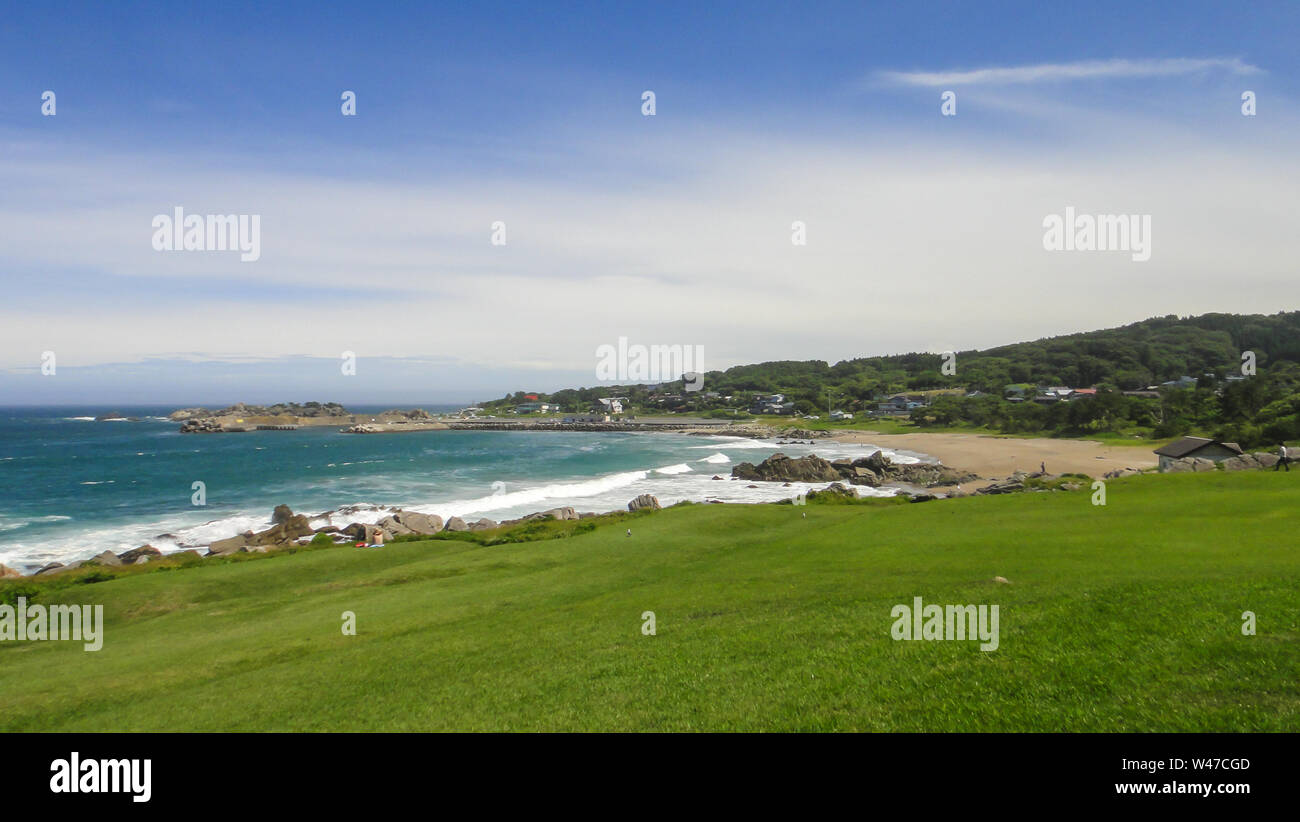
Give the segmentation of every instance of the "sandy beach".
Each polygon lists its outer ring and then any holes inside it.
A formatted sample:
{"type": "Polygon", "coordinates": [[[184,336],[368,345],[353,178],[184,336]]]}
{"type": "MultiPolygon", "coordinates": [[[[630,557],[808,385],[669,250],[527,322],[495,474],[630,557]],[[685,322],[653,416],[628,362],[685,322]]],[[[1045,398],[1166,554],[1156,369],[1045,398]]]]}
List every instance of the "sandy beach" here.
{"type": "MultiPolygon", "coordinates": [[[[985,479],[1004,478],[1017,470],[1034,473],[1044,465],[1049,473],[1081,473],[1097,478],[1110,471],[1127,467],[1138,469],[1155,467],[1159,459],[1148,448],[1108,446],[1096,441],[1041,438],[1017,438],[961,433],[884,434],[868,431],[850,431],[835,434],[835,439],[847,442],[870,443],[894,450],[919,452],[935,457],[948,466],[974,473],[985,479]]],[[[968,484],[973,488],[986,483],[981,482],[968,484]]]]}

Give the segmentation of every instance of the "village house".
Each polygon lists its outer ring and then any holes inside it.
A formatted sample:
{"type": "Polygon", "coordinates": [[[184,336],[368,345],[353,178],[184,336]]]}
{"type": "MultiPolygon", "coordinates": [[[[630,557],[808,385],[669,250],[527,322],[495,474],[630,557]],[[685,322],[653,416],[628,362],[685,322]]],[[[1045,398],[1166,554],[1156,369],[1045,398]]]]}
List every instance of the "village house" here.
{"type": "Polygon", "coordinates": [[[611,397],[609,398],[598,398],[600,408],[594,409],[596,412],[606,414],[622,414],[624,411],[623,403],[627,401],[627,397],[611,397]]]}
{"type": "Polygon", "coordinates": [[[1074,389],[1063,386],[1054,386],[1042,389],[1040,393],[1032,399],[1033,401],[1045,404],[1051,404],[1068,400],[1074,389]]]}
{"type": "Polygon", "coordinates": [[[878,404],[877,408],[881,413],[899,414],[906,413],[907,409],[907,400],[905,396],[901,395],[897,395],[886,400],[878,404]]]}
{"type": "Polygon", "coordinates": [[[537,413],[553,413],[557,412],[561,409],[558,404],[543,402],[530,402],[515,406],[515,412],[520,414],[537,413]]]}
{"type": "Polygon", "coordinates": [[[749,410],[751,414],[775,414],[782,415],[794,413],[794,402],[787,402],[784,394],[774,394],[757,398],[749,410]]]}
{"type": "Polygon", "coordinates": [[[1165,472],[1169,465],[1180,459],[1192,457],[1208,459],[1217,462],[1242,455],[1243,451],[1237,443],[1219,441],[1200,437],[1187,436],[1153,451],[1159,458],[1159,471],[1165,472]]]}

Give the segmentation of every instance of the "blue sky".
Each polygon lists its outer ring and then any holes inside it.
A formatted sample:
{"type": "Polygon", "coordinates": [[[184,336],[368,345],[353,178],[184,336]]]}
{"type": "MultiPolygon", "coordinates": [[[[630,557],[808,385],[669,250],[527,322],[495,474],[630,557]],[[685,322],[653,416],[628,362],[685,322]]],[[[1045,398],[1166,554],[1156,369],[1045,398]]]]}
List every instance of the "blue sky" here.
{"type": "Polygon", "coordinates": [[[708,4],[334,4],[229,2],[203,9],[139,3],[11,5],[0,18],[0,264],[7,299],[0,306],[0,403],[283,400],[455,401],[594,382],[595,349],[624,335],[636,343],[704,345],[710,369],[745,362],[971,348],[1128,322],[1158,314],[1295,309],[1298,5],[1289,3],[708,4]],[[1041,248],[1042,217],[1070,205],[1095,213],[1152,214],[1154,255],[1146,264],[1109,254],[1052,255],[1041,248]],[[261,214],[263,256],[253,264],[220,252],[166,254],[150,247],[150,220],[180,204],[190,213],[261,214]],[[807,222],[809,245],[791,248],[791,221],[807,222]],[[341,351],[358,354],[357,376],[338,376],[341,351]],[[339,114],[342,90],[357,92],[357,117],[339,114]],[[940,116],[939,95],[957,92],[958,116],[940,116]],[[1258,94],[1258,116],[1241,116],[1240,93],[1258,94]],[[41,92],[57,92],[57,115],[40,116],[41,92]],[[41,352],[58,354],[57,375],[39,375],[41,352]],[[487,242],[493,221],[508,225],[507,246],[487,242]],[[656,92],[657,115],[641,116],[641,91],[656,92]]]}

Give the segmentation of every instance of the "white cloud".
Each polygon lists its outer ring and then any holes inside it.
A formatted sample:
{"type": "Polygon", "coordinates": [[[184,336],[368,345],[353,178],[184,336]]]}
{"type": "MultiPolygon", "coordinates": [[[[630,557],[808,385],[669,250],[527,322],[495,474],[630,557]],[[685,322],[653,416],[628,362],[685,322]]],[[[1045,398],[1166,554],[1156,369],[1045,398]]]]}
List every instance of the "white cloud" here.
{"type": "Polygon", "coordinates": [[[0,311],[0,367],[31,367],[45,350],[56,350],[62,367],[205,352],[256,359],[307,356],[336,361],[344,349],[365,357],[454,357],[468,369],[550,368],[594,374],[596,346],[627,336],[632,343],[705,345],[706,368],[771,359],[837,358],[929,348],[935,339],[965,349],[1111,325],[1167,313],[1282,310],[1300,303],[1293,270],[1300,246],[1291,218],[1299,159],[1293,146],[1212,141],[1194,151],[1149,132],[1125,132],[1134,142],[1170,148],[1134,154],[1067,143],[1027,152],[971,143],[962,150],[916,137],[904,146],[844,140],[757,141],[729,133],[701,137],[692,156],[692,173],[669,180],[631,176],[617,183],[574,183],[562,173],[531,174],[475,184],[421,179],[393,183],[180,168],[149,158],[110,157],[87,151],[76,161],[46,166],[39,190],[9,185],[33,165],[0,161],[0,263],[15,277],[0,311]],[[191,212],[262,213],[262,260],[245,265],[232,255],[152,251],[150,217],[178,203],[191,212]],[[1126,255],[1043,252],[1041,219],[1069,205],[1081,213],[1139,213],[1153,216],[1152,261],[1134,265],[1126,255]],[[85,284],[120,283],[109,300],[68,289],[43,294],[21,273],[65,266],[87,270],[85,284]],[[490,246],[490,223],[507,221],[509,246],[490,246]],[[808,224],[808,246],[791,246],[790,223],[808,224]],[[202,294],[188,300],[178,281],[202,294]]]}
{"type": "Polygon", "coordinates": [[[1015,85],[1078,80],[1098,80],[1178,76],[1210,71],[1221,71],[1236,75],[1260,74],[1262,70],[1237,58],[1165,58],[1161,59],[1113,59],[984,68],[959,71],[885,71],[875,74],[876,79],[891,84],[930,87],[972,85],[1015,85]]]}

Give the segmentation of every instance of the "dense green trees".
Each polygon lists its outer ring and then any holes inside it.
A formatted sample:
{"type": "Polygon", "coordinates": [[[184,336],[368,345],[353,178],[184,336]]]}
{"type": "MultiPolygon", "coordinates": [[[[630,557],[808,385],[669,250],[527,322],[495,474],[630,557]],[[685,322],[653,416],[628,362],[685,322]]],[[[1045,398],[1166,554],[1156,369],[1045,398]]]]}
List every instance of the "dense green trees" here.
{"type": "MultiPolygon", "coordinates": [[[[628,396],[635,411],[676,410],[703,414],[746,409],[758,395],[783,393],[799,413],[825,414],[831,406],[861,413],[891,394],[948,388],[982,392],[986,397],[942,396],[911,416],[928,425],[976,425],[1008,432],[1074,433],[1135,430],[1160,436],[1174,436],[1195,431],[1237,440],[1247,447],[1300,435],[1300,311],[1270,315],[1212,314],[1183,318],[1170,315],[1121,327],[957,353],[955,375],[943,375],[940,354],[920,353],[848,359],[832,365],[821,361],[774,361],[706,373],[702,392],[684,392],[682,381],[656,386],[610,386],[562,390],[541,398],[559,403],[566,412],[586,412],[600,396],[628,396]],[[1041,386],[1097,387],[1096,397],[1051,405],[1007,402],[1002,398],[1005,386],[1018,383],[1041,386]],[[1125,396],[1121,391],[1141,389],[1185,376],[1196,379],[1196,388],[1160,390],[1160,399],[1125,396]],[[1245,352],[1253,357],[1256,373],[1239,380],[1226,378],[1242,376],[1245,352]],[[662,400],[663,394],[681,394],[681,400],[662,400]]],[[[506,406],[524,401],[522,391],[489,405],[506,406]]]]}

